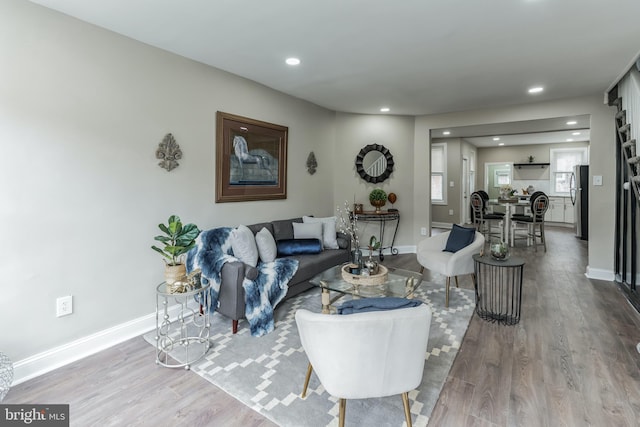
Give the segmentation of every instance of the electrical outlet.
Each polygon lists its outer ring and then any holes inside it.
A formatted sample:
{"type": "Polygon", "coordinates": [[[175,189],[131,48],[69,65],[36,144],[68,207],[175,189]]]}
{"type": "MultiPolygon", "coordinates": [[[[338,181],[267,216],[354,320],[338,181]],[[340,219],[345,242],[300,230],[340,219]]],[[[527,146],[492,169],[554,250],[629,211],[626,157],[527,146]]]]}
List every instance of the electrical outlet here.
{"type": "Polygon", "coordinates": [[[425,227],[423,227],[420,229],[421,235],[426,236],[427,234],[427,228],[425,227]]]}
{"type": "Polygon", "coordinates": [[[73,312],[73,300],[71,295],[57,298],[56,303],[56,317],[60,317],[72,314],[73,312]]]}
{"type": "Polygon", "coordinates": [[[454,215],[454,210],[452,209],[451,208],[448,212],[448,213],[450,216],[454,215]]]}

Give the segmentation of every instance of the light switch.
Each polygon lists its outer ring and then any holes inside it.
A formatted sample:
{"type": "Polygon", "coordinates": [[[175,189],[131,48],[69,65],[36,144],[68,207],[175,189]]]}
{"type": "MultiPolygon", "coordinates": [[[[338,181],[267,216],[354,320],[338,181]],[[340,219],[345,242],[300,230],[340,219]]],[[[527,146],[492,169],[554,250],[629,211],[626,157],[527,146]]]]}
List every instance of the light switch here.
{"type": "Polygon", "coordinates": [[[602,176],[598,176],[594,175],[593,178],[593,185],[596,186],[602,186],[603,184],[603,178],[602,176]]]}
{"type": "Polygon", "coordinates": [[[449,185],[453,188],[454,186],[454,181],[450,181],[449,185]]]}

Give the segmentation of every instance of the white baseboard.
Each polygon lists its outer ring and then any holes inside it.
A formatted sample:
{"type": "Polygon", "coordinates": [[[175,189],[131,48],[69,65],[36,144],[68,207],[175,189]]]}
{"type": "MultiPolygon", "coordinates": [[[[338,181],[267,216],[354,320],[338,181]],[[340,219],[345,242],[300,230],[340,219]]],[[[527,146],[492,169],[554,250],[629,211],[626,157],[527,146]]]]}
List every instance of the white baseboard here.
{"type": "Polygon", "coordinates": [[[451,229],[452,227],[452,223],[436,222],[432,222],[431,224],[432,228],[438,228],[451,229]]]}
{"type": "MultiPolygon", "coordinates": [[[[99,352],[120,343],[153,330],[156,326],[156,312],[126,322],[74,341],[48,350],[14,363],[14,378],[13,385],[16,385],[88,356],[99,352]]],[[[177,316],[178,306],[169,307],[169,314],[172,319],[177,316]]]]}
{"type": "Polygon", "coordinates": [[[608,281],[614,281],[615,275],[613,271],[609,270],[601,269],[596,269],[588,266],[586,271],[585,276],[590,279],[608,281]]]}

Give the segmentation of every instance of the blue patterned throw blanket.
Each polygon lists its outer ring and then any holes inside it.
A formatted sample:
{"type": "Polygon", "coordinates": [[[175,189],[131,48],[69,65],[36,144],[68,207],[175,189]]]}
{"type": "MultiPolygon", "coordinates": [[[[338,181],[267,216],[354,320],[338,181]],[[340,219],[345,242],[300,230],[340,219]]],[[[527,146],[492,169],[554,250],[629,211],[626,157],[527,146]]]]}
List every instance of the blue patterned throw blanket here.
{"type": "MultiPolygon", "coordinates": [[[[274,308],[285,297],[288,287],[288,283],[298,269],[298,261],[290,258],[280,258],[268,263],[259,262],[257,266],[258,274],[254,281],[244,277],[243,286],[245,293],[245,315],[249,323],[251,334],[255,336],[262,336],[274,330],[274,308]]],[[[220,227],[203,232],[200,236],[196,247],[188,252],[186,263],[188,273],[200,267],[202,274],[202,284],[210,283],[211,309],[217,308],[220,289],[222,268],[226,262],[240,261],[233,254],[231,243],[231,227],[220,227]]]]}

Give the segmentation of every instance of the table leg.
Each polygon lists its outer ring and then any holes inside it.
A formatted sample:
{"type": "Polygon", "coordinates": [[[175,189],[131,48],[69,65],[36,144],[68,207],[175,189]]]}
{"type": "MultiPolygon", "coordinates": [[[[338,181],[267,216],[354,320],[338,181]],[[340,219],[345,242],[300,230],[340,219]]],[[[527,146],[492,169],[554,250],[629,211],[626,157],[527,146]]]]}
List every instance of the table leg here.
{"type": "Polygon", "coordinates": [[[330,292],[327,288],[323,287],[321,289],[321,293],[322,313],[325,314],[330,314],[330,292]]]}

